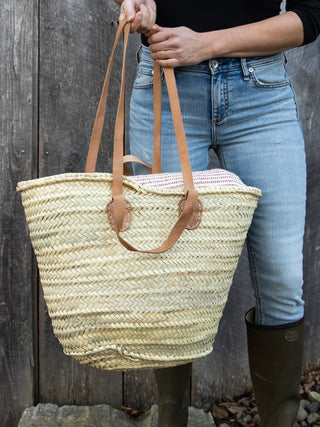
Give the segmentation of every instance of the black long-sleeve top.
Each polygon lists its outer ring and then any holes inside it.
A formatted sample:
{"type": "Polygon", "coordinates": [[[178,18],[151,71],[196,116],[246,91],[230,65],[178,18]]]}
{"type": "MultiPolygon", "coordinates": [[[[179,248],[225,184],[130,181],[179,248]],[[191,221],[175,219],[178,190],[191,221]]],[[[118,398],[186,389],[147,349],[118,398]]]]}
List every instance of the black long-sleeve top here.
{"type": "MultiPolygon", "coordinates": [[[[281,0],[224,0],[220,1],[202,0],[156,0],[157,6],[157,22],[160,26],[169,27],[185,26],[199,32],[203,32],[229,28],[255,22],[280,14],[281,0]]],[[[286,10],[295,12],[300,18],[303,24],[304,32],[304,44],[314,41],[320,32],[320,0],[287,0],[286,5],[286,10]]],[[[143,36],[143,42],[146,43],[146,39],[143,36]]]]}

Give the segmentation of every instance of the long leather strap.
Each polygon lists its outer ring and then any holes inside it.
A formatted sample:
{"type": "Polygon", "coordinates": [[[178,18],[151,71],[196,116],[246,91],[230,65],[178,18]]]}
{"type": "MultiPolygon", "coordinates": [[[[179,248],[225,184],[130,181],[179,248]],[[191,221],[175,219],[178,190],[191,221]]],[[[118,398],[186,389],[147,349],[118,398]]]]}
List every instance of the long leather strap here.
{"type": "MultiPolygon", "coordinates": [[[[177,241],[180,236],[187,226],[193,214],[194,208],[198,206],[198,194],[194,189],[192,174],[183,125],[173,69],[165,68],[164,72],[168,90],[174,125],[177,141],[184,185],[185,197],[185,201],[182,213],[174,226],[167,239],[161,246],[152,250],[143,250],[137,249],[123,239],[119,234],[123,224],[127,203],[123,196],[123,143],[124,129],[125,73],[126,51],[129,33],[129,26],[125,21],[121,21],[117,31],[105,78],[92,135],[87,159],[86,172],[94,172],[100,143],[106,107],[107,96],[113,58],[116,45],[123,29],[124,33],[123,62],[119,102],[116,120],[114,138],[113,169],[113,181],[112,200],[114,216],[113,220],[117,236],[122,245],[128,249],[134,251],[152,253],[161,253],[171,248],[177,241]]],[[[156,101],[155,110],[155,123],[156,127],[155,134],[155,158],[154,162],[155,170],[161,165],[161,145],[160,141],[161,123],[161,75],[160,68],[156,63],[154,72],[156,101]]]]}
{"type": "Polygon", "coordinates": [[[123,19],[119,24],[116,34],[113,48],[111,52],[107,69],[100,99],[96,115],[92,134],[89,147],[85,171],[86,173],[90,173],[95,172],[96,163],[100,144],[105,117],[107,98],[110,79],[113,61],[115,50],[119,40],[121,34],[126,23],[123,19]]]}
{"type": "Polygon", "coordinates": [[[153,101],[154,109],[154,147],[153,156],[152,173],[161,173],[161,123],[162,97],[161,76],[161,72],[160,67],[155,63],[154,70],[154,78],[153,87],[154,103],[153,101]]]}

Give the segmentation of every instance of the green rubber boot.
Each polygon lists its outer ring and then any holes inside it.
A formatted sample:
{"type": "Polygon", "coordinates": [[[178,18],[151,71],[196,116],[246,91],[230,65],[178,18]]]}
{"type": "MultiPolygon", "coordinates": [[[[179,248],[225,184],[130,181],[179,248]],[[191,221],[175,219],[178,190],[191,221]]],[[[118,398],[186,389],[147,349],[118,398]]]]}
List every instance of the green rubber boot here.
{"type": "Polygon", "coordinates": [[[297,412],[299,407],[299,386],[301,375],[303,353],[304,335],[304,318],[296,322],[288,324],[276,326],[262,326],[254,324],[255,313],[255,309],[250,309],[246,315],[248,349],[250,370],[256,401],[263,427],[292,427],[296,419],[297,412]]]}
{"type": "Polygon", "coordinates": [[[187,427],[188,421],[188,410],[190,394],[191,363],[188,364],[169,368],[155,369],[155,375],[159,393],[158,408],[159,418],[158,427],[187,427]]]}

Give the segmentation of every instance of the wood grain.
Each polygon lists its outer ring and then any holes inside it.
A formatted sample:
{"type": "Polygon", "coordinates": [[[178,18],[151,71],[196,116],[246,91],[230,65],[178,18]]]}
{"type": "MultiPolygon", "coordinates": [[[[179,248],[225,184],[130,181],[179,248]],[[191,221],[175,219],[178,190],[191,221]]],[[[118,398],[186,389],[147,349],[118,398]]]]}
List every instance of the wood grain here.
{"type": "Polygon", "coordinates": [[[34,320],[33,313],[37,311],[36,284],[36,277],[32,252],[20,196],[15,190],[18,181],[32,178],[36,172],[33,168],[37,147],[37,132],[34,119],[37,113],[37,98],[34,84],[37,79],[37,55],[36,51],[37,15],[36,5],[26,0],[11,0],[3,3],[0,9],[1,34],[0,45],[0,62],[1,66],[0,81],[1,100],[0,107],[0,163],[1,173],[0,196],[0,275],[1,279],[0,290],[0,344],[1,364],[0,413],[1,425],[11,427],[16,425],[21,414],[25,407],[32,405],[34,397],[34,375],[36,371],[36,352],[34,346],[34,320]]]}

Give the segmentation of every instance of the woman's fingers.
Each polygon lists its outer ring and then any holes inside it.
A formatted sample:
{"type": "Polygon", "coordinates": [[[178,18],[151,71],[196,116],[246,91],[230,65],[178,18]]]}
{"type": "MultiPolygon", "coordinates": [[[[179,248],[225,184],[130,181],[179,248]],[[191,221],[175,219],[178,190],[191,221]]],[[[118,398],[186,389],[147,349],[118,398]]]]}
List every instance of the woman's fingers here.
{"type": "Polygon", "coordinates": [[[120,21],[124,19],[125,19],[129,22],[132,22],[135,18],[136,13],[134,5],[135,1],[128,1],[126,0],[122,2],[121,7],[119,19],[120,21]]]}
{"type": "Polygon", "coordinates": [[[155,23],[156,17],[156,5],[154,0],[124,0],[121,6],[121,10],[119,18],[120,20],[125,19],[131,23],[130,32],[136,32],[143,33],[150,32],[155,23]]]}
{"type": "Polygon", "coordinates": [[[141,4],[140,6],[140,10],[138,11],[136,15],[139,15],[140,21],[139,20],[139,25],[131,26],[131,31],[134,32],[138,32],[143,33],[151,28],[153,24],[151,26],[150,21],[150,10],[145,4],[141,4]]]}
{"type": "Polygon", "coordinates": [[[135,15],[134,20],[131,22],[130,31],[132,33],[136,32],[141,26],[143,19],[142,13],[139,11],[135,13],[135,15]]]}
{"type": "Polygon", "coordinates": [[[141,4],[140,7],[140,11],[142,15],[142,21],[140,27],[136,30],[141,33],[146,33],[150,32],[153,27],[155,23],[156,17],[156,6],[153,0],[146,0],[146,2],[141,4]]]}
{"type": "Polygon", "coordinates": [[[171,43],[166,41],[165,41],[155,44],[151,44],[150,43],[149,48],[152,54],[157,54],[158,52],[165,51],[172,49],[173,47],[171,43]]]}
{"type": "Polygon", "coordinates": [[[201,34],[193,31],[186,27],[167,28],[158,26],[156,26],[159,31],[153,34],[148,38],[149,46],[151,53],[151,58],[157,61],[160,66],[168,67],[172,67],[197,64],[203,60],[203,46],[204,42],[201,34]]]}

